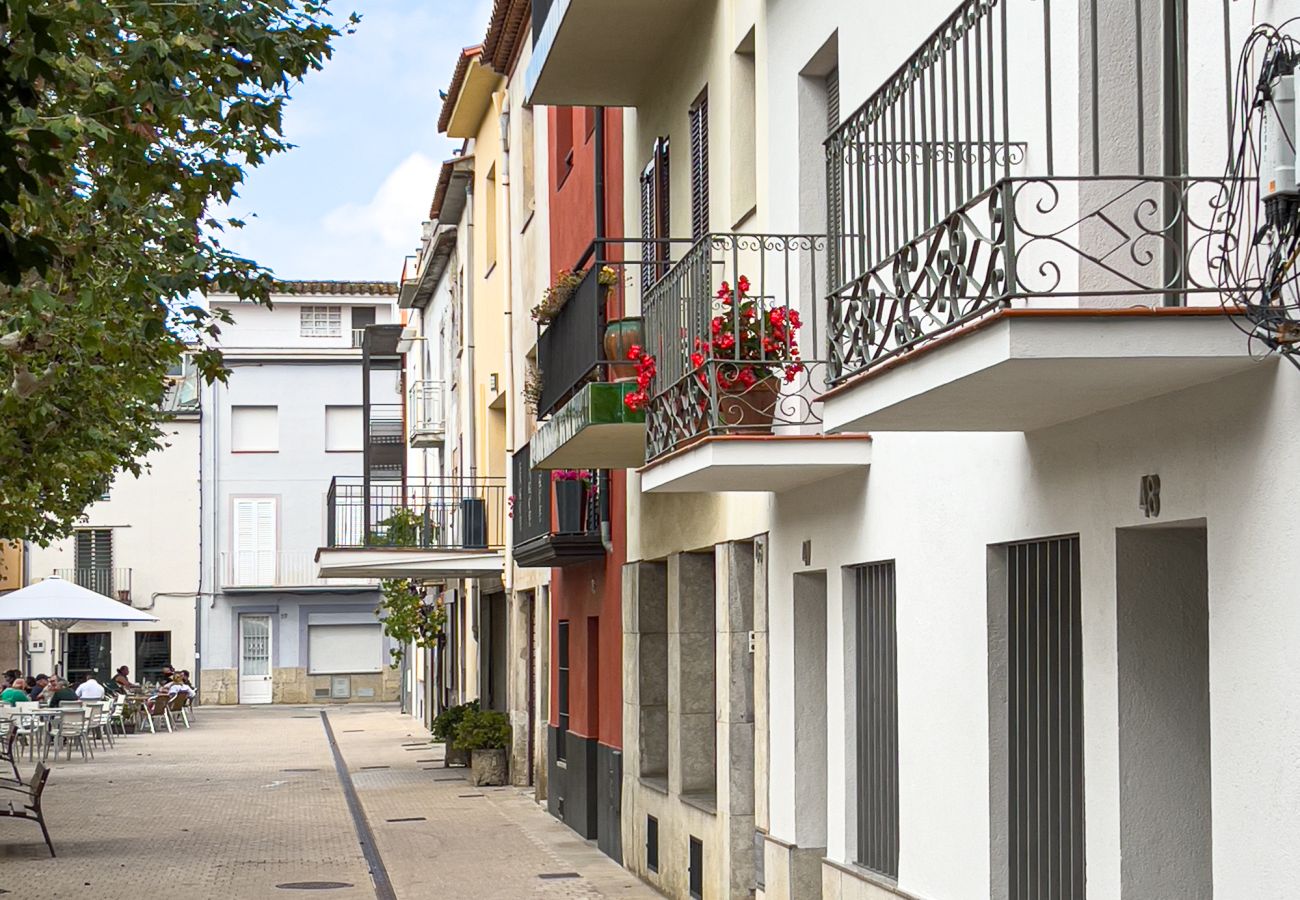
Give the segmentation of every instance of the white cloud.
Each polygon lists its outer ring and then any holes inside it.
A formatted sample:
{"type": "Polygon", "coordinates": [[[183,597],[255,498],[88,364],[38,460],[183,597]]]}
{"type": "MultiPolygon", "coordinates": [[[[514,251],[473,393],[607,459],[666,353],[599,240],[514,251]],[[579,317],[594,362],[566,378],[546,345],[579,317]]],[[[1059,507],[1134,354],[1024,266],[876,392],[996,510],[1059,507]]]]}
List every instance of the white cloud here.
{"type": "Polygon", "coordinates": [[[369,201],[363,204],[347,203],[330,210],[321,220],[325,233],[340,237],[356,237],[371,241],[376,239],[397,258],[408,252],[419,242],[420,223],[426,218],[436,180],[438,165],[431,157],[416,151],[403,159],[385,178],[369,201]]]}

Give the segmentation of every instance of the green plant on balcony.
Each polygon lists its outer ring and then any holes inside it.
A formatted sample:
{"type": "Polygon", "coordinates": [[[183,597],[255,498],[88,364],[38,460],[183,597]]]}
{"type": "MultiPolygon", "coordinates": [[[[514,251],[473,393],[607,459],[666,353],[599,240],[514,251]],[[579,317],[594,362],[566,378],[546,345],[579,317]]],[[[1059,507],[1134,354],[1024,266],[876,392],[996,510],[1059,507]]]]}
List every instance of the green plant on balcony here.
{"type": "Polygon", "coordinates": [[[540,324],[547,324],[555,318],[573,295],[583,280],[584,273],[562,268],[556,274],[554,283],[543,291],[541,302],[532,308],[531,313],[533,319],[540,324]]]}
{"type": "Polygon", "coordinates": [[[421,545],[426,525],[418,512],[405,507],[394,510],[390,515],[376,524],[374,532],[368,536],[368,544],[380,546],[413,547],[421,545]]]}
{"type": "Polygon", "coordinates": [[[381,582],[382,600],[376,613],[380,618],[384,631],[397,645],[390,649],[393,667],[398,666],[404,657],[406,648],[409,644],[422,649],[434,649],[447,622],[447,613],[445,605],[440,597],[431,601],[427,599],[425,590],[413,579],[388,579],[381,582]]]}

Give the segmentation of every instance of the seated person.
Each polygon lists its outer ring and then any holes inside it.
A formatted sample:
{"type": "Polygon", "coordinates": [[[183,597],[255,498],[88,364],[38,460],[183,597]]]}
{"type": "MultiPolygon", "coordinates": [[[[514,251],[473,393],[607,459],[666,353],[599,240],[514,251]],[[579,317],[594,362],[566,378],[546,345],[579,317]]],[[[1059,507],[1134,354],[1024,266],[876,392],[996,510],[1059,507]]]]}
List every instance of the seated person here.
{"type": "Polygon", "coordinates": [[[30,696],[27,691],[25,679],[19,677],[13,681],[11,685],[0,692],[0,703],[11,706],[19,702],[30,702],[30,696]]]}
{"type": "Polygon", "coordinates": [[[49,681],[48,675],[43,674],[38,674],[29,691],[32,700],[39,700],[42,694],[47,688],[49,681]]]}
{"type": "Polygon", "coordinates": [[[79,699],[77,693],[64,681],[56,677],[50,681],[50,686],[54,689],[49,694],[49,705],[56,708],[63,702],[73,701],[74,702],[79,699]]]}
{"type": "Polygon", "coordinates": [[[187,686],[192,687],[190,672],[187,670],[181,670],[179,674],[182,679],[183,683],[187,686]]]}
{"type": "Polygon", "coordinates": [[[192,696],[194,692],[192,687],[185,683],[180,675],[175,675],[167,687],[167,692],[169,696],[174,696],[180,692],[188,696],[192,696]]]}
{"type": "Polygon", "coordinates": [[[113,684],[124,693],[137,689],[140,686],[129,679],[129,667],[124,665],[118,668],[112,680],[113,684]]]}
{"type": "Polygon", "coordinates": [[[93,673],[87,673],[84,680],[76,689],[76,696],[80,699],[86,701],[94,701],[103,700],[105,696],[105,688],[98,682],[93,673]]]}

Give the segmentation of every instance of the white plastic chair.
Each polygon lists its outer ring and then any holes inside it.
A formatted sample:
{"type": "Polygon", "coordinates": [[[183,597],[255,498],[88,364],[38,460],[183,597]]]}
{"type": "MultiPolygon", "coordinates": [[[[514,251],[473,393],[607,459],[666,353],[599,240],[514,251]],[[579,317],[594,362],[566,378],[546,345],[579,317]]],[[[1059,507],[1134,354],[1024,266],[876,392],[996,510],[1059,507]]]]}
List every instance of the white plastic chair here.
{"type": "Polygon", "coordinates": [[[90,758],[94,757],[93,745],[90,739],[90,712],[84,708],[66,708],[61,704],[62,715],[53,736],[56,741],[55,757],[63,747],[67,746],[67,760],[71,760],[72,744],[77,744],[84,761],[88,749],[90,758]]]}

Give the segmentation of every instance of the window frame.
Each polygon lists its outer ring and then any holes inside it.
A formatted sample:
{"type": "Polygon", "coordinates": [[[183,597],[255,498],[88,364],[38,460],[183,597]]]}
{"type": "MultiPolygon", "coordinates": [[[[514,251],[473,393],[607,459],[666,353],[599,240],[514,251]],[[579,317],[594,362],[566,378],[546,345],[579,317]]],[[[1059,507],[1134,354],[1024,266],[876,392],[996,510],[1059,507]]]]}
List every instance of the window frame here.
{"type": "Polygon", "coordinates": [[[339,338],[343,337],[342,315],[343,305],[313,304],[306,304],[299,307],[299,336],[303,338],[339,338]]]}

